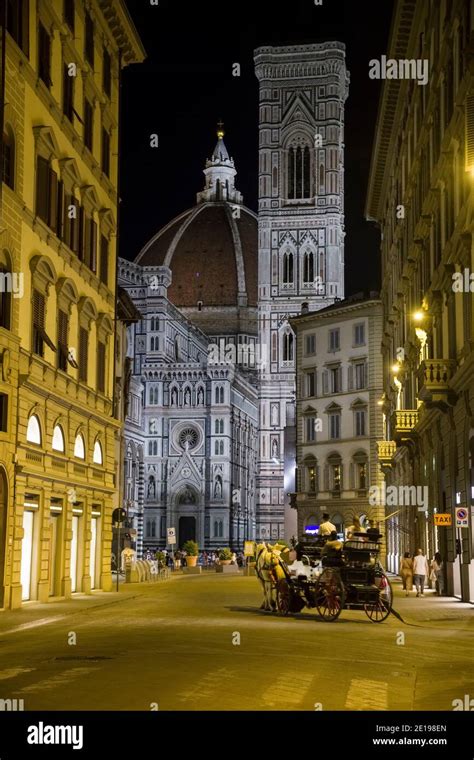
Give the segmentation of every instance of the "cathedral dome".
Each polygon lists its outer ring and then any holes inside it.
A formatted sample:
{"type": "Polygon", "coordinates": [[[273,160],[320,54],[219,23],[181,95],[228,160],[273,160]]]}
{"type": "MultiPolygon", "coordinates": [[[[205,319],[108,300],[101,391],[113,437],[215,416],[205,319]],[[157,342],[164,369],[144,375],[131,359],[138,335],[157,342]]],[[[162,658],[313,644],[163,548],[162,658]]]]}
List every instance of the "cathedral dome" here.
{"type": "Polygon", "coordinates": [[[223,131],[219,128],[217,144],[204,169],[206,180],[204,190],[197,194],[197,205],[181,214],[166,225],[144,246],[135,261],[144,267],[168,266],[172,273],[172,281],[167,292],[169,300],[209,334],[247,333],[257,334],[256,314],[258,290],[258,252],[257,215],[242,204],[242,195],[235,187],[234,180],[236,172],[233,160],[229,155],[223,140],[223,131]]]}

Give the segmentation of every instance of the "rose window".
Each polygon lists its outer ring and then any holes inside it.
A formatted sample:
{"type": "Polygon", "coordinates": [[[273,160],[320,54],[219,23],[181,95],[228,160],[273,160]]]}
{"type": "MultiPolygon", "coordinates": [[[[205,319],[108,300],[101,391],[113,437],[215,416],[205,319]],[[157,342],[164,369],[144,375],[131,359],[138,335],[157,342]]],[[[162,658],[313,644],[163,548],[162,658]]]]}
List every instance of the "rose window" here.
{"type": "Polygon", "coordinates": [[[193,449],[197,446],[199,438],[198,433],[194,428],[184,428],[179,434],[178,440],[179,444],[182,449],[193,449]]]}

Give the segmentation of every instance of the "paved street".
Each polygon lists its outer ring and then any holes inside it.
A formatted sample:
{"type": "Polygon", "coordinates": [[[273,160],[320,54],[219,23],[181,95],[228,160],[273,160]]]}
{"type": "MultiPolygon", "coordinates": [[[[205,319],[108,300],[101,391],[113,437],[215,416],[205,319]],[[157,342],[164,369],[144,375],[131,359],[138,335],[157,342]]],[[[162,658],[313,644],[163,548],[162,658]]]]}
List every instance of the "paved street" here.
{"type": "Polygon", "coordinates": [[[397,588],[395,606],[405,622],[393,616],[379,626],[370,622],[364,613],[344,611],[337,623],[322,624],[311,610],[290,619],[258,611],[262,595],[255,577],[223,577],[212,572],[199,576],[179,576],[161,583],[123,587],[119,594],[101,594],[48,605],[28,605],[16,612],[0,613],[0,699],[24,699],[24,709],[83,709],[150,710],[155,702],[160,710],[313,710],[318,702],[324,710],[452,710],[452,700],[474,694],[473,648],[474,609],[455,600],[430,597],[405,599],[397,588]],[[77,636],[76,646],[68,644],[72,634],[77,636]],[[398,644],[401,632],[405,634],[405,644],[398,644]]]}

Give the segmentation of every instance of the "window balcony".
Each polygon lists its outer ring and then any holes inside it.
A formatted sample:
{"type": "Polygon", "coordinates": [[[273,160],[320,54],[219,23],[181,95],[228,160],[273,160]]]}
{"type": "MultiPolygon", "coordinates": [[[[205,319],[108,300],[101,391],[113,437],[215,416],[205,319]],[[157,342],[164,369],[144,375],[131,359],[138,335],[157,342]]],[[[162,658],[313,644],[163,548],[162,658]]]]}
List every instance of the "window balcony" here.
{"type": "Polygon", "coordinates": [[[392,460],[395,454],[396,448],[396,441],[377,441],[378,455],[378,460],[381,467],[384,472],[391,469],[392,465],[392,460]]]}
{"type": "Polygon", "coordinates": [[[391,427],[393,436],[397,445],[403,445],[407,442],[416,440],[417,435],[415,428],[418,422],[418,410],[397,410],[393,412],[391,419],[391,427]]]}
{"type": "Polygon", "coordinates": [[[455,405],[458,396],[452,389],[449,384],[456,370],[456,362],[452,360],[438,359],[429,359],[422,362],[419,367],[417,375],[418,377],[418,395],[420,400],[423,401],[427,408],[434,407],[446,412],[448,408],[455,405]]]}

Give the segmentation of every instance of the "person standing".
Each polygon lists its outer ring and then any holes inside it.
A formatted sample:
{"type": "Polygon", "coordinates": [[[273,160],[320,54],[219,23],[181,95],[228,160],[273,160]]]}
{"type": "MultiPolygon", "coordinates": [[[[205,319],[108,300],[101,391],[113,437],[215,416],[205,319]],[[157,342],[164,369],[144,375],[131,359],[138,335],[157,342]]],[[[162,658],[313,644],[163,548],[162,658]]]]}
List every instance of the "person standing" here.
{"type": "Polygon", "coordinates": [[[416,589],[416,597],[424,596],[424,587],[427,576],[429,576],[429,570],[427,558],[423,553],[423,550],[420,548],[415,556],[413,560],[413,576],[416,589]]]}
{"type": "Polygon", "coordinates": [[[413,588],[413,560],[411,557],[409,552],[405,552],[403,557],[400,563],[400,571],[399,573],[402,579],[403,588],[406,592],[406,596],[408,597],[410,592],[413,588]]]}
{"type": "Polygon", "coordinates": [[[329,521],[329,513],[324,512],[323,515],[323,521],[320,525],[318,535],[321,536],[330,536],[333,531],[336,531],[336,526],[329,521]]]}
{"type": "Polygon", "coordinates": [[[439,597],[443,594],[444,590],[444,583],[443,572],[444,572],[442,556],[441,556],[440,552],[436,552],[430,566],[431,568],[430,578],[435,584],[436,593],[439,597]]]}

